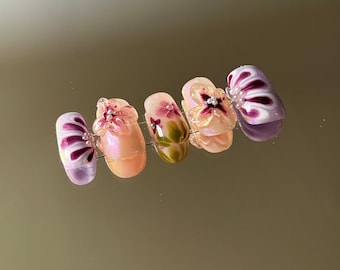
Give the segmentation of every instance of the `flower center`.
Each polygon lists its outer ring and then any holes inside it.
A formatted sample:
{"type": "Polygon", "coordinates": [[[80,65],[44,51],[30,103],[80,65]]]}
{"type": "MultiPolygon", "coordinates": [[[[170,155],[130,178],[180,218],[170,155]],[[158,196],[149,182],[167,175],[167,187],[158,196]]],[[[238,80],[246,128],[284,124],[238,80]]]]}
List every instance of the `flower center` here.
{"type": "Polygon", "coordinates": [[[105,113],[104,114],[105,120],[107,121],[111,121],[116,115],[117,112],[111,109],[110,109],[105,113]]]}
{"type": "Polygon", "coordinates": [[[171,104],[167,104],[165,108],[169,111],[170,111],[174,110],[174,106],[171,104]]]}
{"type": "Polygon", "coordinates": [[[245,99],[246,93],[238,87],[230,89],[229,94],[230,94],[231,102],[234,103],[236,108],[239,109],[240,109],[243,104],[245,103],[245,99]]]}
{"type": "Polygon", "coordinates": [[[82,140],[84,140],[86,144],[87,145],[93,147],[94,147],[94,138],[92,134],[88,132],[85,132],[82,137],[82,140]]]}
{"type": "Polygon", "coordinates": [[[208,106],[211,105],[215,107],[217,105],[218,105],[219,102],[217,98],[213,96],[212,96],[206,100],[206,103],[208,106]]]}

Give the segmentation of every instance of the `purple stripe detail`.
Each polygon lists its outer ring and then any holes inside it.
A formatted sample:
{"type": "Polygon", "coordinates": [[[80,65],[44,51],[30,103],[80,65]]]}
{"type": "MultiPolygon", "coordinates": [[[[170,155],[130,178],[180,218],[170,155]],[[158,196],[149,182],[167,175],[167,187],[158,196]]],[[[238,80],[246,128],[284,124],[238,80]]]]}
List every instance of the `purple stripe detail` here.
{"type": "Polygon", "coordinates": [[[84,128],[76,124],[70,123],[66,123],[63,125],[63,129],[68,130],[76,130],[84,133],[86,132],[84,128]]]}
{"type": "Polygon", "coordinates": [[[258,96],[260,97],[255,97],[247,99],[245,100],[251,102],[260,103],[265,105],[269,105],[273,103],[273,100],[268,97],[264,96],[258,96]]]}
{"type": "Polygon", "coordinates": [[[244,71],[246,72],[242,72],[236,80],[234,85],[238,85],[238,83],[242,80],[243,80],[251,75],[251,74],[252,73],[248,72],[244,71]]]}
{"type": "Polygon", "coordinates": [[[83,121],[84,120],[78,117],[76,117],[75,116],[74,121],[79,123],[86,127],[87,127],[86,123],[83,121]]]}
{"type": "Polygon", "coordinates": [[[255,80],[253,81],[252,81],[243,88],[242,90],[246,91],[248,90],[264,87],[266,86],[266,83],[264,81],[260,80],[255,80]]]}
{"type": "Polygon", "coordinates": [[[92,152],[88,155],[87,160],[89,162],[91,162],[94,156],[94,150],[92,150],[92,152]]]}
{"type": "Polygon", "coordinates": [[[88,150],[93,148],[91,147],[86,147],[82,148],[71,153],[71,160],[75,160],[77,159],[88,150]]]}
{"type": "Polygon", "coordinates": [[[66,148],[68,146],[80,141],[83,141],[82,136],[77,136],[73,135],[75,136],[70,136],[63,138],[61,142],[61,146],[62,148],[66,148]]]}
{"type": "Polygon", "coordinates": [[[248,116],[249,117],[254,118],[258,116],[259,114],[258,110],[253,109],[249,111],[248,111],[243,108],[241,108],[243,114],[248,116]]]}
{"type": "Polygon", "coordinates": [[[233,76],[231,73],[227,78],[227,82],[230,87],[230,83],[233,76]]]}

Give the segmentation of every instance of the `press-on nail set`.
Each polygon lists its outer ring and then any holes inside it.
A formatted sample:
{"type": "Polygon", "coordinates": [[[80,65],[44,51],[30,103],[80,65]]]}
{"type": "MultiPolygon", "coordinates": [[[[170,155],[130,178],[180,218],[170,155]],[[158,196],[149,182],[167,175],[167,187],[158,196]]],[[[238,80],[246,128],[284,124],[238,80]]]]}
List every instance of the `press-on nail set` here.
{"type": "MultiPolygon", "coordinates": [[[[145,118],[153,145],[160,158],[168,163],[176,163],[186,158],[189,148],[189,142],[194,146],[205,150],[211,153],[218,153],[226,150],[232,145],[233,131],[237,121],[245,135],[253,141],[265,141],[276,137],[282,128],[282,122],[285,115],[285,109],[282,102],[271,86],[264,74],[255,66],[247,65],[234,69],[227,77],[227,86],[224,90],[216,87],[209,79],[202,77],[197,77],[185,83],[182,89],[183,100],[181,104],[185,117],[173,98],[167,92],[154,93],[144,100],[145,118]]],[[[67,175],[74,184],[81,185],[87,184],[95,178],[97,157],[96,146],[103,154],[106,162],[111,171],[117,176],[123,178],[133,177],[142,172],[146,164],[146,143],[138,119],[138,112],[126,101],[119,98],[106,99],[101,97],[97,103],[96,119],[93,124],[91,134],[83,117],[78,112],[69,112],[62,115],[56,121],[56,131],[59,154],[67,175]]]]}

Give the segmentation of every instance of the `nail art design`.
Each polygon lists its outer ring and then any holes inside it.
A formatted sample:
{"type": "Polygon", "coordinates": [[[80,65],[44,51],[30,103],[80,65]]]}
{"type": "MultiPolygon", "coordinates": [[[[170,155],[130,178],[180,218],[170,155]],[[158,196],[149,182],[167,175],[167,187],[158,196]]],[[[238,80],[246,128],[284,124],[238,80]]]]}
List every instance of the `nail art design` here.
{"type": "Polygon", "coordinates": [[[207,151],[213,153],[221,152],[227,149],[231,146],[233,137],[232,130],[235,126],[237,118],[235,111],[233,110],[230,102],[224,91],[220,88],[216,88],[214,84],[209,79],[202,77],[197,77],[187,82],[182,89],[182,95],[184,99],[182,102],[182,106],[186,114],[187,119],[191,128],[190,142],[196,147],[205,149],[207,151]]]}
{"type": "Polygon", "coordinates": [[[56,132],[59,154],[67,175],[74,184],[83,185],[90,183],[94,178],[96,174],[96,156],[94,140],[91,134],[89,133],[87,125],[83,117],[78,112],[70,112],[62,115],[56,120],[56,132]]]}
{"type": "Polygon", "coordinates": [[[145,117],[153,144],[160,157],[165,161],[169,163],[176,163],[184,159],[188,152],[189,144],[188,140],[189,136],[189,128],[179,108],[171,96],[167,93],[163,92],[159,92],[147,97],[144,103],[145,112],[145,117]]]}
{"type": "Polygon", "coordinates": [[[100,137],[97,142],[98,148],[104,153],[106,163],[112,172],[119,177],[124,178],[129,178],[138,175],[144,169],[146,162],[146,158],[145,141],[137,121],[138,119],[138,113],[129,103],[122,99],[114,98],[112,99],[100,98],[97,103],[96,119],[93,124],[93,130],[95,134],[100,137]]]}
{"type": "MultiPolygon", "coordinates": [[[[284,104],[271,86],[264,74],[257,67],[250,65],[238,67],[227,75],[227,89],[216,88],[209,79],[202,77],[197,77],[185,83],[182,89],[183,99],[181,103],[187,122],[174,100],[168,93],[162,92],[155,93],[147,98],[144,103],[145,111],[145,118],[153,145],[159,155],[165,162],[176,163],[184,159],[187,155],[190,142],[193,146],[203,149],[211,153],[217,153],[226,150],[233,144],[233,130],[237,120],[241,129],[246,136],[255,141],[263,141],[271,139],[277,136],[281,130],[285,112],[284,104]]],[[[134,177],[143,171],[146,164],[146,144],[140,127],[138,121],[138,113],[127,101],[117,98],[110,99],[100,98],[97,103],[96,119],[92,127],[94,134],[90,133],[83,117],[77,112],[65,113],[58,118],[56,124],[56,133],[60,157],[67,175],[72,182],[78,185],[85,185],[94,179],[96,172],[96,146],[103,152],[106,163],[112,172],[119,177],[124,178],[134,177]]]]}
{"type": "Polygon", "coordinates": [[[255,141],[265,141],[277,136],[281,129],[283,120],[285,116],[285,108],[280,98],[275,92],[263,72],[256,67],[251,65],[247,65],[234,69],[227,77],[227,86],[226,91],[233,105],[237,112],[241,128],[246,136],[255,141]]]}

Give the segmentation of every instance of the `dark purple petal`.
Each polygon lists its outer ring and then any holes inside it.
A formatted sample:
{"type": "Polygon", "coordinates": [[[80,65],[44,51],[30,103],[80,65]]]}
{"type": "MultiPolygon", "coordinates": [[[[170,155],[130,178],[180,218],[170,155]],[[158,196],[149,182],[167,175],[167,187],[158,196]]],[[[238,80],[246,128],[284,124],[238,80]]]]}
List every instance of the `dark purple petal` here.
{"type": "Polygon", "coordinates": [[[263,81],[258,79],[259,80],[250,81],[252,82],[248,83],[244,88],[241,89],[245,91],[253,89],[265,87],[266,85],[267,84],[263,81]]]}
{"type": "Polygon", "coordinates": [[[82,141],[83,141],[82,136],[78,136],[74,135],[75,136],[69,136],[62,139],[61,143],[61,147],[64,148],[77,142],[82,141]]]}
{"type": "Polygon", "coordinates": [[[63,129],[68,130],[77,130],[84,133],[86,132],[84,128],[76,124],[70,123],[65,123],[62,127],[63,129]]]}
{"type": "Polygon", "coordinates": [[[79,117],[75,117],[74,120],[74,121],[79,123],[86,127],[86,123],[80,118],[79,117]]]}
{"type": "Polygon", "coordinates": [[[236,85],[238,85],[240,81],[241,81],[250,76],[251,74],[251,73],[247,71],[243,71],[245,72],[240,73],[239,77],[236,79],[235,84],[236,85]]]}
{"type": "Polygon", "coordinates": [[[94,156],[94,151],[93,149],[89,155],[88,154],[87,161],[90,162],[91,162],[94,156]]]}
{"type": "Polygon", "coordinates": [[[228,77],[227,75],[227,82],[230,87],[230,83],[232,79],[233,75],[231,74],[230,73],[228,77]]]}
{"type": "Polygon", "coordinates": [[[245,100],[251,102],[260,103],[265,105],[269,105],[273,103],[273,100],[270,98],[266,96],[257,96],[259,97],[248,98],[245,100]]]}
{"type": "Polygon", "coordinates": [[[248,116],[249,117],[254,118],[258,116],[259,114],[258,110],[254,109],[252,109],[249,111],[248,111],[243,108],[241,108],[241,110],[243,114],[248,116]]]}
{"type": "Polygon", "coordinates": [[[71,160],[75,160],[77,159],[88,150],[90,149],[94,149],[91,147],[86,147],[82,148],[71,153],[71,160]]]}

